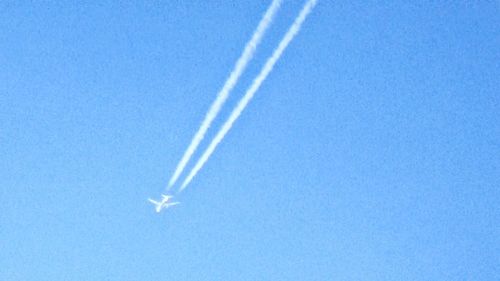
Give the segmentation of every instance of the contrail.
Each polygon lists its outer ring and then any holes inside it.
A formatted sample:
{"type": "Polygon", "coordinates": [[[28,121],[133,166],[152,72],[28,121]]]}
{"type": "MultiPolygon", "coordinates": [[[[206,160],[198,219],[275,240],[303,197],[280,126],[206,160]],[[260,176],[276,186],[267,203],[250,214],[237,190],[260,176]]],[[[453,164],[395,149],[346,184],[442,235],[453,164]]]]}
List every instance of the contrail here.
{"type": "Polygon", "coordinates": [[[259,23],[250,40],[246,45],[243,52],[237,61],[233,69],[222,88],[217,95],[216,100],[213,102],[202,123],[177,166],[174,173],[169,181],[168,188],[169,189],[174,185],[198,146],[204,137],[206,132],[217,115],[242,73],[253,56],[257,47],[261,40],[265,32],[271,23],[283,0],[273,0],[259,23]]]}
{"type": "Polygon", "coordinates": [[[254,95],[273,68],[275,63],[276,63],[286,48],[300,30],[302,24],[317,2],[317,0],[308,0],[295,20],[271,56],[266,62],[264,66],[243,97],[239,102],[210,144],[184,181],[179,191],[180,192],[187,186],[198,172],[204,165],[224,137],[245,108],[254,95]]]}

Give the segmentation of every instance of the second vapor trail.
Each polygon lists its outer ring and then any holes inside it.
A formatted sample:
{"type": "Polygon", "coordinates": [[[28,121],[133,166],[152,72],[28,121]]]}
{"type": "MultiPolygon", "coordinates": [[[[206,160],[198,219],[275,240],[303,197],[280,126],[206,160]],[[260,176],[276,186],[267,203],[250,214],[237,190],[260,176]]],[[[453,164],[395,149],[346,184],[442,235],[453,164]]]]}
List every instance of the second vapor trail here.
{"type": "Polygon", "coordinates": [[[179,191],[180,192],[187,186],[198,172],[204,165],[224,137],[245,108],[268,75],[272,70],[274,66],[286,48],[300,30],[302,24],[317,2],[317,0],[308,0],[291,26],[271,56],[266,62],[264,66],[243,97],[239,102],[210,144],[184,181],[179,191]]]}
{"type": "Polygon", "coordinates": [[[271,23],[283,0],[273,0],[259,23],[250,40],[246,45],[243,52],[237,61],[233,69],[222,88],[217,95],[216,100],[213,102],[202,123],[177,166],[169,182],[168,187],[170,189],[174,185],[198,146],[204,137],[212,122],[215,118],[228,97],[230,92],[233,88],[249,62],[252,58],[258,45],[260,42],[265,32],[271,23]]]}

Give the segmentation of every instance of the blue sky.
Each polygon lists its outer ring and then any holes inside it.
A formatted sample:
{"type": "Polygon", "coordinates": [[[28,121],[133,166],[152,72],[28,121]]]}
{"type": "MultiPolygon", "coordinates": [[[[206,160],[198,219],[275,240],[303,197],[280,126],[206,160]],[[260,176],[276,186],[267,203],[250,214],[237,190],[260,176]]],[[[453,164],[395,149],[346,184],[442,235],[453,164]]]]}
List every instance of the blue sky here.
{"type": "MultiPolygon", "coordinates": [[[[146,199],[160,195],[183,153],[270,1],[139,1],[126,4],[106,0],[100,4],[4,2],[0,7],[0,194],[0,280],[446,280],[498,280],[500,276],[500,208],[500,102],[499,7],[497,3],[381,3],[320,1],[244,113],[188,188],[177,197],[183,204],[157,215],[146,199]]],[[[301,8],[303,1],[285,1],[257,52],[201,146],[202,151],[260,69],[301,8]]]]}

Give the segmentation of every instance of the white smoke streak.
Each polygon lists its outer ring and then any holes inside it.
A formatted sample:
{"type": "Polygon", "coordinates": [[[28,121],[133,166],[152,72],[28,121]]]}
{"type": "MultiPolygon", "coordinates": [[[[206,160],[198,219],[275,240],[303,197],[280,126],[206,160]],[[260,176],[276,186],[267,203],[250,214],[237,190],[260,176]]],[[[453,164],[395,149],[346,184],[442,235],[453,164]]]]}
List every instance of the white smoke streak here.
{"type": "Polygon", "coordinates": [[[239,102],[210,144],[184,181],[179,191],[180,192],[187,186],[198,172],[204,165],[224,137],[231,128],[233,124],[240,115],[268,75],[272,70],[275,64],[291,41],[299,31],[302,24],[317,2],[317,0],[308,0],[297,17],[271,56],[266,62],[264,66],[243,97],[239,102]]]}
{"type": "Polygon", "coordinates": [[[198,146],[203,139],[212,122],[215,118],[228,97],[230,92],[234,87],[249,61],[252,59],[258,44],[259,44],[267,28],[268,28],[281,4],[283,0],[273,0],[253,34],[251,40],[247,43],[241,56],[237,61],[233,70],[222,88],[217,95],[216,99],[211,106],[204,119],[200,127],[193,138],[190,144],[177,166],[174,173],[169,181],[168,188],[169,189],[174,185],[198,146]]]}

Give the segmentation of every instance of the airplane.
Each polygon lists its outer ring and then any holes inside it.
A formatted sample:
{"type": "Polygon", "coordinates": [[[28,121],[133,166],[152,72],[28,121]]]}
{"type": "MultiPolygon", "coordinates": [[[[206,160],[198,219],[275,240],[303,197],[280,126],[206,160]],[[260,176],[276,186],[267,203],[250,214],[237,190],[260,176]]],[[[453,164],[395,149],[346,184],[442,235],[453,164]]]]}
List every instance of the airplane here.
{"type": "Polygon", "coordinates": [[[163,195],[162,193],[162,200],[159,202],[149,198],[148,201],[152,203],[156,206],[155,209],[157,213],[161,212],[161,211],[164,207],[165,209],[175,205],[180,204],[180,202],[167,202],[174,196],[167,195],[163,195]]]}

